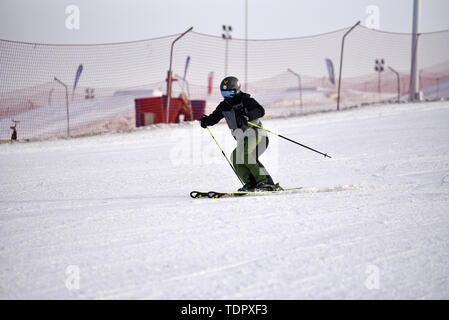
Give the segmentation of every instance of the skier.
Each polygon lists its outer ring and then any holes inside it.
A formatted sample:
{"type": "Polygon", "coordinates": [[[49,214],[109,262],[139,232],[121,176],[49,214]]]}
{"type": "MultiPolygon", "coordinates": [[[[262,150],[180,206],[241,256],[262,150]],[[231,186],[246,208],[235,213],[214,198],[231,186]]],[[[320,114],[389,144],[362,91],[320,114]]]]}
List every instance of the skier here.
{"type": "Polygon", "coordinates": [[[236,77],[230,76],[223,79],[220,85],[221,93],[224,99],[209,116],[203,115],[200,120],[201,127],[205,128],[214,125],[224,118],[233,136],[237,142],[237,147],[232,153],[231,160],[236,171],[244,184],[238,191],[250,191],[259,190],[268,191],[279,190],[282,188],[278,184],[274,184],[273,179],[259,160],[259,156],[266,150],[269,140],[265,131],[259,129],[248,124],[249,121],[259,126],[262,126],[260,119],[264,116],[265,110],[255,99],[251,98],[249,94],[245,93],[240,90],[241,86],[239,81],[236,77]]]}
{"type": "Polygon", "coordinates": [[[12,120],[14,122],[14,126],[12,126],[9,128],[13,130],[11,137],[11,144],[12,142],[17,140],[17,128],[16,130],[17,124],[20,121],[12,120]]]}

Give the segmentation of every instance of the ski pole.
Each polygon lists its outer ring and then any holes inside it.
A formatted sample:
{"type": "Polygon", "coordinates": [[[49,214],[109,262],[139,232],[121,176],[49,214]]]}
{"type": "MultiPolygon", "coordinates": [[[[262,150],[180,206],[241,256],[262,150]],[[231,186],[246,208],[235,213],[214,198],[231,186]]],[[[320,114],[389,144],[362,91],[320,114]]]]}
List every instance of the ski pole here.
{"type": "Polygon", "coordinates": [[[220,146],[212,133],[208,126],[206,126],[207,129],[215,142],[225,158],[231,167],[238,178],[242,184],[243,185],[245,185],[238,174],[233,166],[220,146]]]}
{"type": "Polygon", "coordinates": [[[307,146],[297,142],[284,136],[264,128],[253,123],[248,121],[248,125],[249,124],[253,126],[266,131],[277,136],[287,140],[303,147],[320,154],[323,155],[325,156],[323,157],[327,157],[331,158],[331,156],[316,150],[307,146]]]}

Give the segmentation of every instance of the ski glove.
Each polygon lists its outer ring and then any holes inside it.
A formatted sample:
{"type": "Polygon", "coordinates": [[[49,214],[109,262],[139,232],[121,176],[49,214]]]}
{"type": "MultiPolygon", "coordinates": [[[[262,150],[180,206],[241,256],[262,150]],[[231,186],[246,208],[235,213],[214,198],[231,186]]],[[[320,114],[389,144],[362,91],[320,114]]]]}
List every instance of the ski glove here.
{"type": "Polygon", "coordinates": [[[249,117],[248,116],[245,111],[245,109],[235,109],[235,113],[237,125],[240,128],[248,126],[249,117]]]}
{"type": "Polygon", "coordinates": [[[209,120],[207,115],[203,115],[200,119],[200,124],[202,128],[206,128],[209,124],[209,120]]]}

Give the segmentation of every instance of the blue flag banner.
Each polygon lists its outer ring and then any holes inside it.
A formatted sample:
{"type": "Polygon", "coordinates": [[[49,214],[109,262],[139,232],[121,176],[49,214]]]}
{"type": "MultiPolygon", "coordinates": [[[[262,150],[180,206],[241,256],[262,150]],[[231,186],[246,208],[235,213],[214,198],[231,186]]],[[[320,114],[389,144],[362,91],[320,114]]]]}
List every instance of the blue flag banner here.
{"type": "Polygon", "coordinates": [[[185,65],[185,69],[183,78],[185,81],[186,77],[186,76],[190,60],[190,56],[187,56],[185,65]]]}
{"type": "Polygon", "coordinates": [[[75,89],[77,85],[81,74],[83,70],[83,66],[84,65],[80,64],[77,70],[75,79],[72,92],[72,101],[74,97],[74,95],[75,89]]]}
{"type": "Polygon", "coordinates": [[[76,87],[79,80],[81,74],[83,70],[83,66],[84,65],[80,64],[77,71],[74,84],[73,89],[73,91],[76,87]]]}
{"type": "Polygon", "coordinates": [[[334,69],[333,62],[329,59],[327,57],[326,62],[326,63],[329,75],[329,79],[332,84],[335,85],[335,80],[334,69]]]}

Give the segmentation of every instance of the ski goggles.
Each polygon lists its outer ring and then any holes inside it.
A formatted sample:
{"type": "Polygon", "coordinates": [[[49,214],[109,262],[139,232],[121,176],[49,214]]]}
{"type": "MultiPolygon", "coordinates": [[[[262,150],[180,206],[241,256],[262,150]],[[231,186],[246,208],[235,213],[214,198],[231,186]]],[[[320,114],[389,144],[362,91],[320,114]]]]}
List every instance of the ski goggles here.
{"type": "Polygon", "coordinates": [[[224,98],[232,98],[234,97],[236,93],[240,92],[240,90],[225,90],[221,91],[221,93],[224,98]]]}

